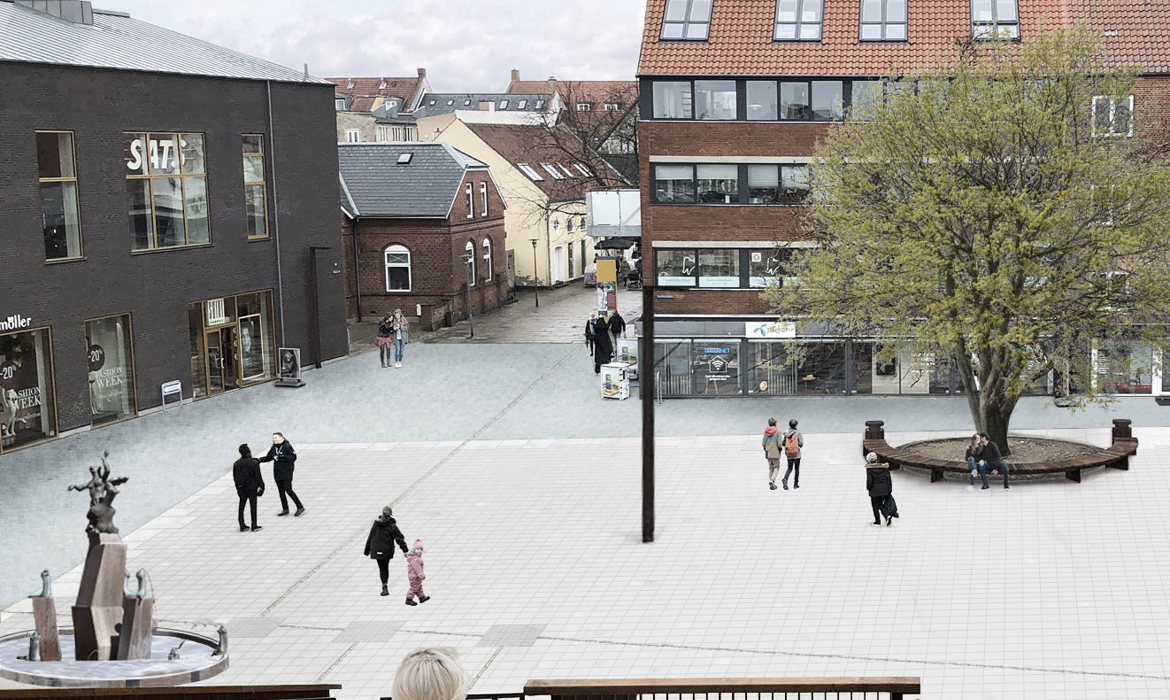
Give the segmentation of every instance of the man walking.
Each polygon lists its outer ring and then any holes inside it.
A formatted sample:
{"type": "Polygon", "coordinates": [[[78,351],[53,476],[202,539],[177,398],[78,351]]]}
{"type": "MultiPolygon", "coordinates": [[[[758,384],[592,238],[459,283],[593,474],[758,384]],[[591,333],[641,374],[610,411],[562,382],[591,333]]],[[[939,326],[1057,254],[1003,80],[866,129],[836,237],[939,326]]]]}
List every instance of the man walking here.
{"type": "Polygon", "coordinates": [[[803,437],[797,430],[798,421],[792,418],[789,422],[789,429],[785,431],[782,442],[788,465],[782,483],[784,489],[788,491],[788,476],[794,474],[794,489],[799,489],[799,472],[803,442],[803,437]]]}
{"type": "Polygon", "coordinates": [[[254,458],[247,443],[238,446],[240,457],[233,465],[233,477],[239,498],[238,521],[241,533],[248,530],[244,518],[245,504],[250,505],[251,524],[250,531],[257,531],[263,528],[257,524],[257,498],[263,494],[265,487],[258,459],[254,458]]]}
{"type": "Polygon", "coordinates": [[[777,419],[771,416],[768,420],[768,425],[763,434],[762,443],[769,470],[769,487],[771,491],[777,489],[776,480],[779,471],[782,452],[780,441],[780,432],[777,426],[777,419]]]}
{"type": "Polygon", "coordinates": [[[612,333],[614,342],[612,346],[616,349],[618,339],[623,336],[626,326],[624,319],[616,309],[609,320],[609,328],[612,333]]]}
{"type": "Polygon", "coordinates": [[[292,488],[293,473],[296,454],[291,444],[284,437],[282,433],[277,432],[272,435],[273,445],[264,457],[259,458],[259,462],[274,461],[273,473],[277,486],[283,510],[276,515],[285,516],[289,515],[288,498],[292,499],[297,508],[294,516],[301,516],[306,510],[292,488]]]}
{"type": "Polygon", "coordinates": [[[584,336],[585,334],[585,340],[590,356],[592,356],[594,351],[596,320],[597,315],[594,311],[590,316],[585,325],[584,336]]]}

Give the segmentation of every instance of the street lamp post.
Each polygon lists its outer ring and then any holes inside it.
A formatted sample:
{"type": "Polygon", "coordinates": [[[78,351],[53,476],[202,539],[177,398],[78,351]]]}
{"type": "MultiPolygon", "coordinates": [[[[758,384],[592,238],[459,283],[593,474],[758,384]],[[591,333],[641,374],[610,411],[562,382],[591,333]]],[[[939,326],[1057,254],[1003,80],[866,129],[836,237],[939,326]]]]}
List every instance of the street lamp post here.
{"type": "Polygon", "coordinates": [[[534,284],[535,306],[537,309],[539,306],[539,295],[538,291],[539,285],[539,278],[537,266],[537,251],[538,239],[536,238],[529,239],[533,249],[534,261],[534,284]]]}
{"type": "Polygon", "coordinates": [[[471,277],[473,273],[474,258],[474,254],[470,252],[464,255],[465,269],[465,287],[466,303],[469,325],[469,339],[474,339],[474,328],[472,307],[471,294],[471,277]]]}

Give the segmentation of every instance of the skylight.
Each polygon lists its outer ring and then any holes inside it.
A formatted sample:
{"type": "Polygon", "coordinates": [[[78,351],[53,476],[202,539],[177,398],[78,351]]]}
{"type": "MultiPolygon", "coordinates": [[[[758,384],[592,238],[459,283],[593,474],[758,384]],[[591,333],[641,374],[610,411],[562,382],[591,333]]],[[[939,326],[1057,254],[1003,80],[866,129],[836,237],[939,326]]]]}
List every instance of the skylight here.
{"type": "Polygon", "coordinates": [[[581,173],[586,176],[592,176],[592,172],[590,170],[587,166],[579,162],[574,164],[574,167],[581,173]]]}
{"type": "Polygon", "coordinates": [[[397,164],[407,164],[411,162],[412,157],[413,153],[403,153],[399,155],[397,160],[397,164]]]}
{"type": "Polygon", "coordinates": [[[527,104],[527,100],[520,100],[517,105],[518,109],[525,109],[527,104]]]}
{"type": "Polygon", "coordinates": [[[542,181],[545,179],[527,163],[518,163],[517,166],[520,170],[532,180],[536,182],[542,181]]]}
{"type": "Polygon", "coordinates": [[[562,164],[558,164],[559,168],[570,178],[574,178],[576,177],[569,168],[562,164]]]}
{"type": "Polygon", "coordinates": [[[507,109],[508,105],[508,100],[500,100],[499,105],[499,109],[507,109]]]}
{"type": "Polygon", "coordinates": [[[544,170],[548,172],[555,180],[560,180],[565,179],[563,175],[552,164],[546,163],[542,163],[541,165],[544,170]]]}

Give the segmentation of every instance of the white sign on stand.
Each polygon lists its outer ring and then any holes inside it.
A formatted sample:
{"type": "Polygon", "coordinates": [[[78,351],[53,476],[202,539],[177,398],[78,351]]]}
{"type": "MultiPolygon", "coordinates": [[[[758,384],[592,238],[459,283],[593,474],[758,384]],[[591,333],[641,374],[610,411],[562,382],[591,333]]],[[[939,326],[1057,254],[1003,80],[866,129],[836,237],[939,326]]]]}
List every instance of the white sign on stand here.
{"type": "Polygon", "coordinates": [[[179,398],[178,401],[179,405],[182,405],[182,385],[181,380],[172,380],[161,384],[162,409],[165,410],[168,406],[166,397],[177,394],[179,398]]]}
{"type": "Polygon", "coordinates": [[[629,398],[629,364],[621,362],[615,362],[602,365],[601,370],[601,389],[602,397],[623,400],[629,398]]]}

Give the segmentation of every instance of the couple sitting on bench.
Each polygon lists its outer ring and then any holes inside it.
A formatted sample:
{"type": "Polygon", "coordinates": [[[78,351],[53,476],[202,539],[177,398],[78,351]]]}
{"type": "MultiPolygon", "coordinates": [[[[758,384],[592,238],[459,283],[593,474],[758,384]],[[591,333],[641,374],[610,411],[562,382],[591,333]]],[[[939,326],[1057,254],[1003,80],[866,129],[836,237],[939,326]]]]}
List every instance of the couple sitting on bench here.
{"type": "Polygon", "coordinates": [[[1009,489],[1009,469],[1007,463],[1003,461],[998,445],[994,442],[989,440],[987,433],[981,432],[972,436],[971,442],[966,450],[966,461],[971,473],[970,485],[974,486],[976,474],[980,477],[982,482],[982,489],[989,489],[987,474],[989,468],[994,475],[1002,470],[1003,476],[1004,488],[1009,489]]]}

